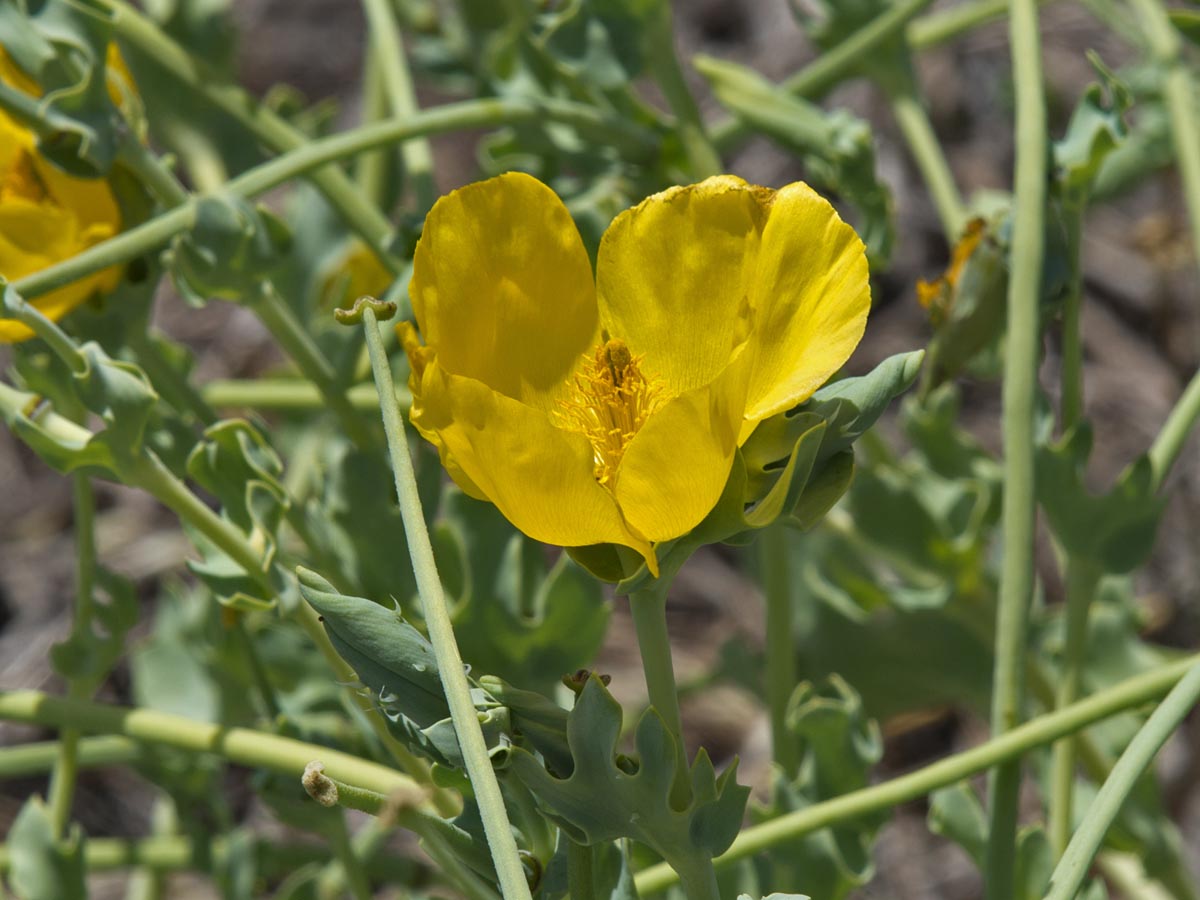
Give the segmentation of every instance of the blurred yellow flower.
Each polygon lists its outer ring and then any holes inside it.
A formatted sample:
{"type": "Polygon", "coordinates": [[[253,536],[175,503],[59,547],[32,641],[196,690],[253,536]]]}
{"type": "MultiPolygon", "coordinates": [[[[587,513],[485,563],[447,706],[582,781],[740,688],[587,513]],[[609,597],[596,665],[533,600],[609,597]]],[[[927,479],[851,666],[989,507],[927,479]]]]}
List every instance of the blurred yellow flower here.
{"type": "Polygon", "coordinates": [[[349,307],[361,296],[383,297],[395,277],[380,261],[377,255],[360,239],[354,238],[347,244],[322,280],[320,295],[322,305],[334,308],[349,307]]]}
{"type": "MultiPolygon", "coordinates": [[[[0,110],[0,274],[13,281],[47,268],[115,235],[121,228],[121,213],[107,181],[72,177],[38,154],[36,134],[0,110]]],[[[119,283],[121,269],[117,265],[36,298],[33,305],[55,321],[96,293],[110,291],[119,283]]],[[[110,45],[107,61],[109,94],[121,106],[132,96],[132,80],[114,45],[110,45]]],[[[41,89],[0,48],[0,81],[33,96],[41,96],[41,89]]],[[[33,333],[16,321],[0,318],[0,342],[24,341],[33,333]]]]}
{"type": "Polygon", "coordinates": [[[410,294],[420,334],[407,322],[397,327],[412,366],[412,423],[434,444],[453,479],[468,495],[493,502],[516,527],[539,541],[566,546],[612,543],[635,549],[657,575],[653,544],[687,534],[713,509],[724,488],[737,450],[760,421],[802,402],[844,364],[862,336],[871,300],[864,245],[828,202],[800,182],[772,192],[726,175],[654,195],[615,218],[599,245],[596,276],[566,206],[549,188],[527,174],[511,173],[466,187],[440,199],[429,214],[416,252],[410,294]]]}

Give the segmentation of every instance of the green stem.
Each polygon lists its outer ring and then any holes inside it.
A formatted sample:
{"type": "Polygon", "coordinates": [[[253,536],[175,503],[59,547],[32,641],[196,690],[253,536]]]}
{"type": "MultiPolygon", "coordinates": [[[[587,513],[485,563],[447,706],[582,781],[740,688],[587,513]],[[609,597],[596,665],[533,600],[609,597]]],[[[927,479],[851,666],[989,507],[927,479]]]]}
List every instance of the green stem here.
{"type": "Polygon", "coordinates": [[[236,611],[230,611],[233,619],[232,630],[236,642],[250,669],[251,679],[257,690],[262,703],[263,711],[268,721],[276,722],[280,715],[280,707],[266,670],[261,661],[256,646],[247,631],[243,615],[236,611]]]}
{"type": "Polygon", "coordinates": [[[1152,467],[1155,489],[1160,489],[1182,451],[1192,431],[1200,417],[1200,371],[1196,371],[1147,453],[1152,467]]]}
{"type": "MultiPolygon", "coordinates": [[[[371,45],[392,114],[399,119],[409,118],[420,110],[415,99],[414,86],[401,35],[390,0],[363,0],[371,45]]],[[[416,204],[421,213],[428,212],[436,198],[436,187],[433,180],[433,157],[429,141],[422,139],[406,142],[401,149],[406,174],[412,183],[416,204]]]]}
{"type": "MultiPolygon", "coordinates": [[[[783,88],[794,95],[811,99],[821,95],[852,73],[862,60],[902,30],[913,18],[930,5],[933,0],[904,0],[888,7],[887,11],[873,18],[865,25],[837,45],[825,52],[781,83],[783,88]]],[[[721,151],[729,152],[754,132],[743,122],[731,117],[713,125],[711,132],[714,143],[721,151]]]]}
{"type": "MultiPolygon", "coordinates": [[[[1067,565],[1067,583],[1064,650],[1056,700],[1056,708],[1065,708],[1078,699],[1086,651],[1088,613],[1101,573],[1092,565],[1081,560],[1069,559],[1067,565]]],[[[1073,735],[1056,743],[1053,750],[1048,832],[1056,854],[1061,854],[1069,842],[1073,826],[1073,798],[1076,772],[1077,740],[1073,735]]]]}
{"type": "Polygon", "coordinates": [[[373,893],[365,872],[353,847],[349,830],[347,826],[345,815],[341,814],[337,818],[331,838],[332,849],[346,880],[346,884],[354,900],[371,900],[373,893]]]}
{"type": "MultiPolygon", "coordinates": [[[[858,790],[804,808],[742,831],[727,852],[713,861],[718,869],[829,826],[888,810],[985,771],[1102,720],[1163,696],[1200,662],[1200,655],[1194,655],[1126,680],[1063,709],[1038,717],[971,749],[889,781],[858,790]]],[[[640,894],[644,895],[662,890],[678,882],[678,875],[666,864],[658,864],[636,874],[635,883],[640,894]]]]}
{"type": "Polygon", "coordinates": [[[882,85],[889,98],[894,116],[932,198],[948,243],[953,244],[961,234],[966,218],[964,206],[946,157],[933,129],[912,77],[905,77],[894,83],[886,83],[882,85]]]}
{"type": "MultiPolygon", "coordinates": [[[[1038,306],[1042,272],[1046,183],[1046,126],[1036,1],[1013,0],[1010,24],[1012,62],[1016,93],[1016,159],[1014,217],[1008,297],[1007,345],[1003,387],[1004,473],[1002,533],[1004,556],[998,604],[991,720],[993,736],[1009,732],[1021,722],[1029,609],[1034,587],[1033,559],[1035,514],[1034,475],[1034,420],[1039,342],[1038,306]]],[[[1014,894],[1015,841],[1022,765],[1018,757],[998,767],[991,776],[986,877],[988,900],[1009,900],[1014,894]]]]}
{"type": "MultiPolygon", "coordinates": [[[[354,169],[354,178],[359,191],[374,205],[383,207],[386,201],[386,191],[391,168],[392,154],[385,148],[362,154],[357,158],[354,169]]],[[[367,125],[376,123],[387,118],[388,110],[378,51],[373,43],[369,43],[366,49],[363,72],[362,102],[363,110],[361,124],[367,125]]]]}
{"type": "MultiPolygon", "coordinates": [[[[1167,104],[1175,153],[1183,184],[1185,201],[1189,214],[1195,259],[1200,262],[1200,122],[1197,118],[1195,87],[1184,55],[1182,38],[1169,19],[1163,6],[1154,0],[1130,0],[1156,61],[1166,69],[1162,87],[1167,104]]],[[[1200,371],[1192,379],[1149,451],[1157,486],[1161,487],[1200,415],[1200,371]]]]}
{"type": "Polygon", "coordinates": [[[325,403],[334,412],[347,435],[359,449],[369,452],[376,447],[376,441],[364,418],[348,399],[345,388],[338,383],[336,373],[311,335],[299,322],[293,310],[286,305],[270,281],[263,281],[249,305],[307,379],[317,386],[325,403]]]}
{"type": "Polygon", "coordinates": [[[386,795],[401,795],[417,805],[427,804],[427,791],[406,775],[387,767],[338,750],[257,730],[206,723],[153,710],[107,705],[85,700],[51,696],[40,691],[0,691],[0,719],[60,727],[76,727],[84,732],[123,736],[140,742],[170,747],[191,752],[215,754],[231,762],[277,773],[298,779],[310,761],[321,760],[332,777],[386,795]]]}
{"type": "Polygon", "coordinates": [[[660,4],[660,12],[649,27],[652,48],[649,54],[649,67],[678,123],[679,135],[695,178],[701,179],[722,173],[723,165],[720,156],[709,139],[698,107],[687,85],[675,48],[675,38],[670,4],[660,4]]]}
{"type": "Polygon", "coordinates": [[[181,205],[189,199],[189,193],[159,159],[129,131],[125,131],[121,143],[118,159],[164,206],[173,207],[181,205]]]}
{"type": "Polygon", "coordinates": [[[1070,203],[1064,211],[1066,221],[1068,262],[1070,273],[1067,293],[1065,297],[1062,322],[1063,332],[1062,342],[1061,407],[1062,430],[1066,432],[1073,428],[1082,417],[1084,408],[1083,355],[1083,344],[1081,324],[1082,289],[1082,271],[1080,251],[1083,210],[1083,203],[1070,203]]]}
{"type": "MultiPolygon", "coordinates": [[[[305,145],[308,137],[237,86],[224,81],[158,28],[154,23],[127,4],[116,0],[97,0],[108,13],[115,35],[120,41],[129,43],[169,72],[187,87],[203,96],[250,131],[267,146],[278,152],[290,151],[305,145]]],[[[344,220],[394,273],[400,273],[403,263],[386,249],[392,229],[387,219],[356,190],[351,180],[337,167],[330,166],[311,172],[311,178],[344,220]]]]}
{"type": "MultiPolygon", "coordinates": [[[[392,120],[350,130],[308,143],[247,171],[224,186],[232,196],[252,197],[324,165],[384,145],[445,132],[496,127],[507,124],[548,119],[572,125],[584,133],[600,136],[606,134],[611,143],[641,154],[654,151],[658,139],[645,129],[599,113],[579,104],[555,100],[539,101],[483,99],[443,105],[402,121],[392,120]]],[[[157,249],[194,224],[197,203],[192,200],[61,262],[15,281],[12,286],[29,300],[115,264],[123,263],[157,249]]]]}
{"type": "MultiPolygon", "coordinates": [[[[212,864],[221,865],[231,851],[238,852],[222,834],[209,839],[175,835],[165,835],[137,839],[89,837],[83,848],[84,859],[88,872],[108,871],[137,866],[157,872],[187,870],[204,871],[204,867],[212,864]]],[[[328,860],[328,851],[317,843],[298,843],[281,846],[257,840],[255,850],[260,862],[259,872],[278,879],[305,865],[328,860]]],[[[412,876],[412,862],[389,854],[372,859],[369,869],[381,879],[397,883],[412,876]]],[[[0,844],[0,875],[10,869],[12,849],[0,844]]]]}
{"type": "Polygon", "coordinates": [[[391,370],[383,345],[374,308],[368,303],[362,310],[362,322],[378,392],[399,503],[424,617],[467,771],[475,795],[503,895],[506,900],[530,900],[530,890],[496,776],[489,755],[454,634],[421,505],[401,411],[396,399],[391,370]]]}
{"type": "Polygon", "coordinates": [[[787,729],[786,720],[788,705],[797,682],[796,650],[794,636],[794,618],[788,562],[788,535],[783,524],[766,528],[759,536],[759,559],[766,604],[766,691],[771,729],[773,759],[789,777],[794,776],[799,762],[797,742],[787,729]]]}
{"type": "MultiPolygon", "coordinates": [[[[0,779],[15,778],[44,774],[54,768],[59,752],[61,741],[44,741],[0,748],[0,779]]],[[[118,736],[81,737],[76,747],[76,764],[79,769],[136,762],[142,755],[141,747],[129,739],[118,736]]]]}
{"type": "MultiPolygon", "coordinates": [[[[75,473],[72,480],[74,505],[76,546],[76,604],[72,632],[74,637],[86,640],[91,636],[94,601],[96,558],[95,531],[95,497],[89,476],[75,473]]],[[[77,728],[63,728],[60,735],[58,758],[51,775],[48,793],[49,799],[49,813],[52,833],[57,840],[64,835],[69,822],[78,768],[78,744],[81,736],[77,728]]],[[[68,685],[69,695],[83,699],[91,693],[90,685],[77,678],[70,678],[68,685]]]]}
{"type": "MultiPolygon", "coordinates": [[[[906,30],[906,38],[911,49],[915,51],[928,49],[945,43],[981,25],[1004,18],[1009,8],[1008,0],[968,0],[917,19],[910,23],[906,30]]],[[[1044,4],[1052,0],[1041,0],[1044,4]]]]}
{"type": "Polygon", "coordinates": [[[580,844],[568,839],[567,850],[568,891],[570,900],[596,900],[593,879],[594,847],[580,844]]]}
{"type": "MultiPolygon", "coordinates": [[[[236,528],[215,513],[166,468],[152,452],[146,449],[130,470],[121,473],[125,482],[148,492],[227,554],[271,597],[276,593],[272,573],[264,567],[259,551],[250,545],[236,528]]],[[[416,758],[392,736],[385,720],[368,698],[350,686],[356,677],[354,671],[337,653],[313,609],[301,602],[292,613],[294,619],[305,631],[339,681],[347,684],[346,690],[364,714],[375,735],[406,770],[423,781],[428,780],[428,766],[416,758]]],[[[92,432],[51,411],[43,411],[36,421],[36,427],[49,437],[64,444],[82,447],[93,437],[92,432]]],[[[38,404],[38,396],[14,389],[0,382],[0,418],[11,420],[22,418],[38,404]]],[[[453,807],[453,800],[444,790],[435,792],[435,803],[443,813],[453,807]]],[[[30,321],[39,328],[58,328],[41,315],[30,321]]],[[[63,335],[71,352],[78,353],[70,339],[63,335]]]]}
{"type": "MultiPolygon", "coordinates": [[[[247,408],[264,410],[297,411],[317,410],[323,406],[324,400],[319,388],[311,382],[301,378],[265,378],[261,379],[240,379],[217,380],[206,383],[201,389],[201,395],[205,402],[216,408],[247,408]]],[[[345,391],[347,400],[357,411],[377,410],[378,404],[374,385],[367,383],[353,385],[345,391]]],[[[405,410],[411,405],[411,396],[406,386],[396,385],[397,400],[405,410]]]]}
{"type": "Polygon", "coordinates": [[[686,808],[691,794],[686,751],[666,619],[667,585],[654,581],[650,586],[630,595],[629,602],[639,648],[650,704],[662,719],[674,742],[676,754],[676,769],[671,791],[671,803],[678,809],[686,808]]]}
{"type": "Polygon", "coordinates": [[[1120,758],[1089,808],[1088,813],[1054,870],[1046,900],[1072,900],[1080,889],[1093,859],[1105,835],[1140,777],[1151,763],[1161,747],[1200,699],[1200,663],[1193,666],[1171,691],[1139,731],[1120,758]]]}

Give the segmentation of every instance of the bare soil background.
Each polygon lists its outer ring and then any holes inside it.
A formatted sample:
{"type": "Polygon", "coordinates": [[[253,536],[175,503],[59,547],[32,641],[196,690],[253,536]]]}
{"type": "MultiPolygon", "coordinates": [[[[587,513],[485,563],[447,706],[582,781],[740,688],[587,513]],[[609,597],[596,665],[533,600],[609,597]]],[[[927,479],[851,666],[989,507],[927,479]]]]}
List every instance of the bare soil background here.
{"type": "MultiPolygon", "coordinates": [[[[1187,224],[1176,175],[1164,172],[1120,200],[1090,209],[1085,230],[1085,377],[1087,412],[1096,429],[1095,482],[1105,484],[1149,444],[1200,358],[1200,285],[1187,243],[1187,224]]],[[[0,429],[0,687],[59,690],[46,654],[69,629],[73,559],[69,484],[0,429]]],[[[996,22],[921,57],[919,73],[935,126],[963,192],[1010,187],[1013,154],[1007,26],[996,22]]],[[[258,94],[277,82],[293,84],[312,100],[334,98],[346,123],[354,121],[364,33],[359,5],[341,0],[237,0],[242,82],[258,94]]],[[[875,309],[852,368],[864,371],[888,354],[924,346],[929,333],[912,285],[941,272],[948,254],[931,204],[880,93],[863,81],[834,91],[826,105],[848,107],[874,124],[880,170],[894,191],[899,233],[892,268],[876,282],[875,309]]],[[[681,681],[704,668],[732,635],[761,647],[763,609],[757,590],[728,554],[713,550],[696,558],[677,581],[669,609],[681,681]]],[[[1153,561],[1138,582],[1158,641],[1196,647],[1200,621],[1200,445],[1194,438],[1172,479],[1170,507],[1153,561]]],[[[748,64],[774,80],[792,73],[815,54],[782,0],[690,0],[677,3],[677,34],[685,56],[698,51],[748,64]]],[[[878,878],[859,896],[916,900],[956,900],[980,895],[980,882],[964,853],[926,831],[922,803],[899,810],[877,844],[878,878]]],[[[189,550],[172,517],[135,490],[100,485],[99,550],[105,564],[136,579],[148,599],[163,572],[178,571],[189,550]]],[[[157,324],[199,351],[198,378],[248,377],[271,367],[280,358],[267,333],[244,311],[216,303],[197,313],[164,290],[157,324]]],[[[1053,134],[1058,134],[1092,73],[1083,52],[1093,48],[1113,68],[1132,58],[1132,50],[1081,7],[1061,1],[1043,9],[1042,24],[1053,134]]],[[[769,751],[765,714],[747,694],[726,687],[688,700],[683,710],[688,733],[722,759],[740,753],[747,778],[761,778],[769,751]]],[[[884,725],[889,747],[879,777],[895,774],[983,738],[983,725],[958,709],[943,709],[884,725]]],[[[132,774],[111,768],[82,774],[76,813],[91,834],[116,836],[146,833],[151,797],[132,774]]],[[[1200,804],[1195,802],[1200,729],[1193,726],[1174,739],[1160,762],[1195,859],[1200,860],[1200,804]]],[[[636,700],[643,689],[627,607],[620,601],[600,664],[622,700],[636,700]]],[[[729,161],[729,170],[757,183],[776,186],[805,176],[796,160],[759,138],[729,161]]],[[[472,140],[459,136],[435,141],[438,188],[445,191],[475,178],[472,140]]],[[[964,393],[969,422],[988,446],[999,445],[999,390],[995,384],[973,384],[964,393]]],[[[30,792],[45,790],[44,779],[0,783],[0,828],[5,830],[30,792]]],[[[172,897],[210,896],[208,886],[183,876],[172,884],[172,897]]],[[[0,725],[0,745],[46,736],[29,729],[0,725]]],[[[117,671],[101,696],[127,703],[127,678],[117,671]]],[[[120,896],[121,879],[107,876],[95,882],[95,897],[120,896]]],[[[695,86],[709,115],[719,112],[697,77],[695,86]]],[[[1042,374],[1052,377],[1058,363],[1051,348],[1042,374]]],[[[1049,596],[1058,589],[1046,565],[1049,596]]]]}

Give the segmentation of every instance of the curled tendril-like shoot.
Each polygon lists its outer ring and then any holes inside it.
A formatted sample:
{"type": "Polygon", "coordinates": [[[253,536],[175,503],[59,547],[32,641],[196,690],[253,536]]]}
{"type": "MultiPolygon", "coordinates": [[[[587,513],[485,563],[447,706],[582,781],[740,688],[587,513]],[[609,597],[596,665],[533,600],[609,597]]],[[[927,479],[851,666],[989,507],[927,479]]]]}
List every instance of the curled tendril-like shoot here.
{"type": "Polygon", "coordinates": [[[373,297],[364,295],[358,298],[351,309],[338,308],[334,312],[334,316],[339,323],[345,325],[354,325],[361,324],[364,311],[368,308],[372,310],[377,320],[382,321],[387,321],[395,315],[398,306],[393,302],[379,300],[373,297]]]}

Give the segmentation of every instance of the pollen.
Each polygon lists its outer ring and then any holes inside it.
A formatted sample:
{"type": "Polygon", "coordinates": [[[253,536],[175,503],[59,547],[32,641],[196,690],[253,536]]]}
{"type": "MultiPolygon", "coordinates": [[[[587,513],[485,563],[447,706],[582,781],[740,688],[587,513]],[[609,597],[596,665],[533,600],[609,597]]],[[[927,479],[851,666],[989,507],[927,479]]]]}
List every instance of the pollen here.
{"type": "Polygon", "coordinates": [[[653,412],[662,404],[661,384],[646,377],[641,368],[641,357],[634,356],[622,340],[613,339],[602,342],[591,355],[585,356],[565,398],[560,401],[559,422],[565,429],[584,435],[592,445],[594,456],[594,476],[601,485],[613,491],[619,464],[630,442],[653,412]]]}

